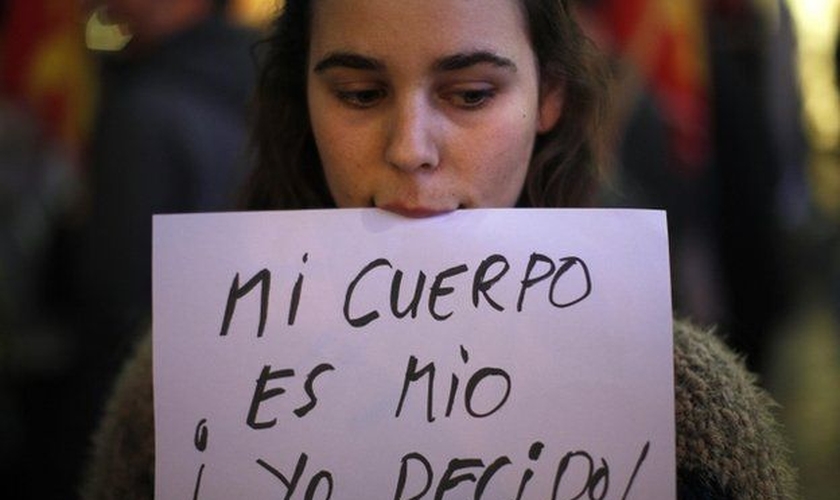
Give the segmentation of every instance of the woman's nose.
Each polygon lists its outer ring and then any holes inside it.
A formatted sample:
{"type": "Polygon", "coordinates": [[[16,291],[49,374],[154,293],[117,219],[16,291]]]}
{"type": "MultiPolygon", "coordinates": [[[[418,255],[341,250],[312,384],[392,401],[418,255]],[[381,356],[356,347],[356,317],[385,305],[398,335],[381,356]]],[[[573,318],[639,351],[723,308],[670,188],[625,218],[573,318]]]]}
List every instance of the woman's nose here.
{"type": "Polygon", "coordinates": [[[388,125],[385,159],[388,164],[406,172],[411,172],[421,169],[431,170],[437,167],[439,162],[439,151],[436,143],[435,114],[433,107],[421,96],[415,96],[398,103],[395,107],[388,125]]]}

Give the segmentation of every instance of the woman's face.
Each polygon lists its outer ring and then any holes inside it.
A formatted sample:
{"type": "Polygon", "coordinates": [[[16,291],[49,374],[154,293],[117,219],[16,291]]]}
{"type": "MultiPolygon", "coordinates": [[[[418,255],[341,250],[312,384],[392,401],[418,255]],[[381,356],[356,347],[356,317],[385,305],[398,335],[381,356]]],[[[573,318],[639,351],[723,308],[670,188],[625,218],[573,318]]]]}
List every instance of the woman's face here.
{"type": "Polygon", "coordinates": [[[515,205],[523,186],[536,135],[551,128],[559,118],[562,105],[559,88],[541,89],[536,60],[529,41],[525,20],[515,0],[314,0],[306,92],[313,131],[330,192],[339,207],[379,207],[409,216],[421,217],[467,207],[509,207],[515,205]]]}

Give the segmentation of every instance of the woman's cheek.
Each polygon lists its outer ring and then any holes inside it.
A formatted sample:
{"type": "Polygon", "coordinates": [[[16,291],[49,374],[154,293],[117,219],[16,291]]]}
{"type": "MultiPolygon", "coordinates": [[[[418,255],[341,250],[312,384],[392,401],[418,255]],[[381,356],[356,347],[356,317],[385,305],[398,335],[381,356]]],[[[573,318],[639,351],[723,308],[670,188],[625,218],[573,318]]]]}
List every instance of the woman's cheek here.
{"type": "Polygon", "coordinates": [[[494,148],[485,150],[485,165],[493,165],[492,172],[485,172],[483,177],[493,183],[490,188],[495,190],[495,204],[507,206],[515,205],[521,191],[530,161],[532,146],[535,135],[526,129],[526,133],[522,132],[520,128],[510,127],[499,129],[496,135],[488,141],[488,144],[495,144],[494,148]]]}

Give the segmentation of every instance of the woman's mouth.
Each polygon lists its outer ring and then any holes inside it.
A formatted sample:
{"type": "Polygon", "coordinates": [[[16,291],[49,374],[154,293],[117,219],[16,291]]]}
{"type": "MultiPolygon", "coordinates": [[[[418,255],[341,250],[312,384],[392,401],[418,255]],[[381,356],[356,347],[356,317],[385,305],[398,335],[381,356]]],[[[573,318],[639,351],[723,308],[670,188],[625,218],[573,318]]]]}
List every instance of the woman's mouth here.
{"type": "Polygon", "coordinates": [[[450,208],[446,209],[423,207],[410,207],[396,203],[394,204],[386,204],[378,207],[378,208],[409,218],[426,218],[440,215],[454,211],[456,208],[450,208]]]}

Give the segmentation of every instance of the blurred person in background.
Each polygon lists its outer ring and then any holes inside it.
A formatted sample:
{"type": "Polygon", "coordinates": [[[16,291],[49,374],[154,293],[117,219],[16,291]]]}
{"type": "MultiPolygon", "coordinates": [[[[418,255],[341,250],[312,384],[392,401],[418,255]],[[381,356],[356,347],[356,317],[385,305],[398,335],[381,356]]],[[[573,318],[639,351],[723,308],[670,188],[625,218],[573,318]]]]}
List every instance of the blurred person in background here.
{"type": "Polygon", "coordinates": [[[75,284],[77,318],[87,357],[98,366],[91,381],[99,395],[121,360],[123,346],[130,344],[133,334],[149,321],[151,308],[151,243],[153,213],[216,211],[230,208],[238,185],[247,171],[246,146],[247,108],[255,74],[249,52],[257,36],[249,30],[232,24],[225,15],[226,1],[206,0],[102,0],[91,3],[99,15],[118,26],[131,38],[121,50],[100,53],[100,100],[90,145],[88,168],[89,195],[83,226],[80,231],[71,282],[75,284]]]}
{"type": "Polygon", "coordinates": [[[574,6],[588,34],[610,58],[614,80],[611,96],[615,110],[613,121],[615,139],[613,163],[609,171],[610,181],[602,194],[602,203],[609,206],[667,209],[673,283],[674,310],[678,316],[687,316],[706,325],[721,321],[722,306],[719,264],[713,230],[714,213],[712,209],[714,186],[710,167],[711,147],[709,133],[707,68],[700,0],[685,0],[677,4],[668,4],[666,0],[577,0],[574,6]]]}
{"type": "Polygon", "coordinates": [[[806,183],[807,146],[801,115],[801,97],[795,70],[795,40],[791,18],[785,1],[715,0],[707,6],[710,59],[713,91],[714,168],[718,181],[719,214],[717,222],[725,282],[726,315],[723,325],[731,332],[730,343],[738,351],[746,355],[748,366],[754,371],[766,376],[769,349],[785,316],[790,310],[796,287],[790,264],[792,256],[788,252],[786,231],[801,223],[808,205],[806,183]]]}
{"type": "Polygon", "coordinates": [[[226,2],[207,0],[100,0],[84,5],[116,24],[131,38],[121,50],[97,54],[99,95],[91,136],[81,157],[82,197],[75,210],[77,223],[69,231],[53,261],[62,284],[50,283],[51,289],[61,289],[66,338],[71,339],[72,350],[61,349],[70,359],[68,368],[50,379],[26,381],[26,406],[20,413],[18,436],[25,436],[10,473],[2,479],[17,500],[77,497],[78,478],[91,433],[114,375],[133,334],[150,320],[151,246],[151,220],[154,213],[222,210],[229,208],[240,179],[247,173],[246,142],[247,112],[254,72],[250,49],[258,34],[230,23],[225,15],[226,2]]]}
{"type": "Polygon", "coordinates": [[[801,102],[795,68],[795,41],[791,17],[784,1],[730,0],[577,0],[578,10],[591,37],[613,57],[617,83],[613,95],[617,107],[615,164],[612,187],[605,195],[605,204],[667,209],[669,219],[676,313],[702,322],[719,324],[733,349],[744,355],[751,371],[766,375],[767,352],[793,294],[785,230],[792,231],[807,218],[808,196],[806,181],[807,146],[800,114],[801,102]]]}
{"type": "MultiPolygon", "coordinates": [[[[50,467],[52,457],[68,446],[80,447],[83,439],[66,439],[75,431],[73,418],[62,419],[61,424],[68,433],[53,435],[54,421],[59,413],[54,395],[72,391],[76,363],[74,335],[58,306],[60,292],[54,287],[56,269],[54,261],[61,232],[75,208],[79,187],[68,158],[57,143],[49,139],[38,119],[20,102],[3,96],[0,100],[0,484],[13,487],[43,475],[36,467],[50,467]]],[[[50,480],[33,489],[40,492],[69,481],[65,470],[53,470],[50,480]]],[[[27,493],[13,497],[20,499],[53,497],[27,493]]]]}
{"type": "MultiPolygon", "coordinates": [[[[108,337],[119,331],[128,336],[149,319],[151,294],[151,232],[153,213],[215,211],[230,208],[239,183],[247,172],[246,144],[247,108],[255,74],[249,52],[257,34],[228,22],[224,0],[101,0],[95,4],[100,14],[126,31],[131,39],[122,50],[101,54],[101,96],[89,153],[89,204],[79,250],[79,266],[74,281],[80,285],[82,320],[89,323],[91,336],[101,331],[108,337]]],[[[101,354],[112,355],[113,339],[101,339],[111,346],[101,354]]]]}
{"type": "Polygon", "coordinates": [[[83,408],[86,402],[78,397],[80,366],[75,332],[66,319],[64,287],[57,283],[65,256],[62,239],[73,219],[80,194],[79,159],[89,117],[92,76],[78,21],[78,5],[71,3],[23,0],[0,0],[0,485],[0,497],[21,499],[67,498],[78,473],[73,467],[83,457],[90,412],[80,411],[78,416],[67,408],[83,408]]]}

